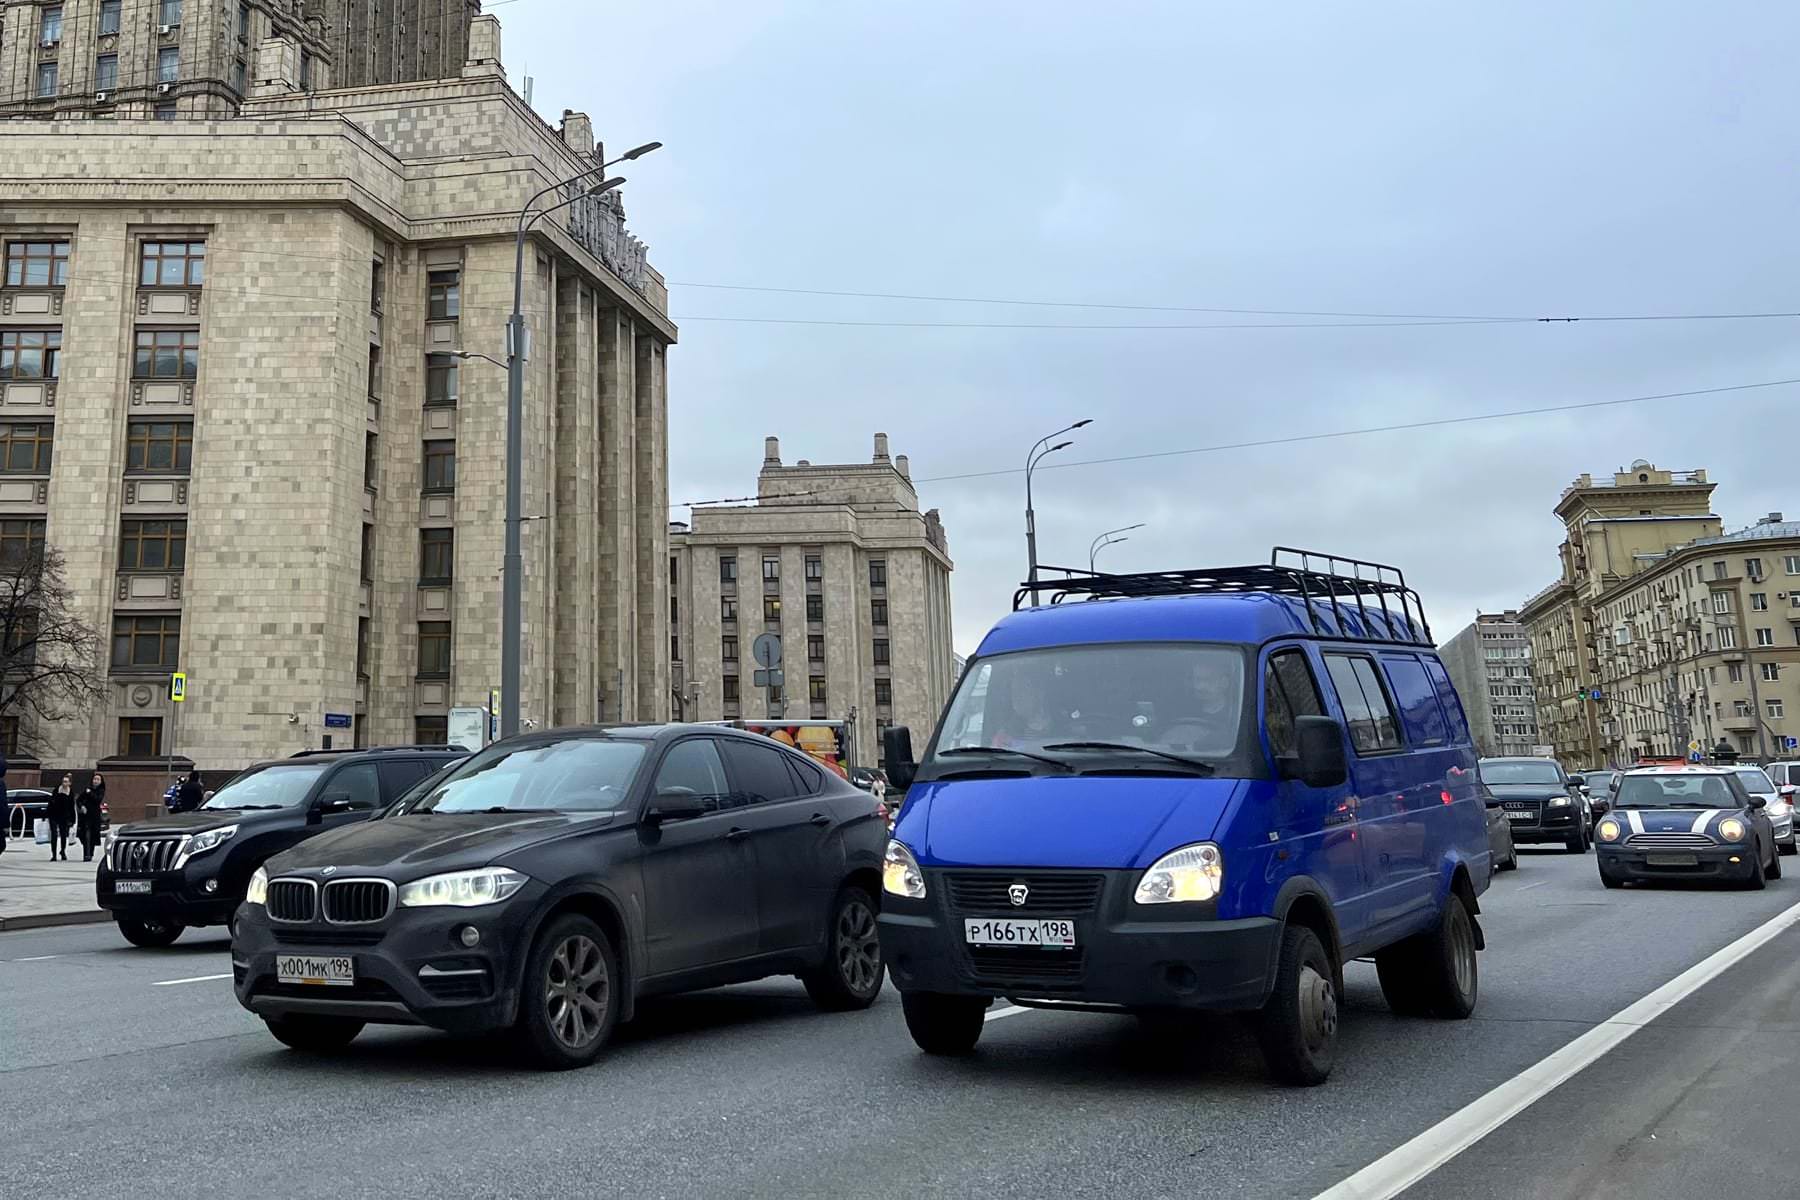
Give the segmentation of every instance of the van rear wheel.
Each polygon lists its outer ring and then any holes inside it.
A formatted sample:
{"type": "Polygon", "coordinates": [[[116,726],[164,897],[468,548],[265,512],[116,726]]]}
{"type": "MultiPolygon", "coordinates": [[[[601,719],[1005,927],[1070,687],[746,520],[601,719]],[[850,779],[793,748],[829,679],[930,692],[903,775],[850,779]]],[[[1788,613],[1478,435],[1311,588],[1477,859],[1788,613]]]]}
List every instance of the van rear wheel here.
{"type": "Polygon", "coordinates": [[[971,1054],[982,1033],[988,1001],[982,998],[919,992],[907,992],[902,995],[903,1013],[908,1029],[919,1048],[927,1054],[957,1056],[971,1054]]]}
{"type": "Polygon", "coordinates": [[[1451,1019],[1465,1019],[1473,1013],[1478,995],[1478,973],[1474,922],[1462,898],[1453,893],[1447,898],[1437,928],[1400,942],[1376,955],[1376,967],[1383,994],[1394,1014],[1405,1016],[1433,1016],[1451,1019]]]}

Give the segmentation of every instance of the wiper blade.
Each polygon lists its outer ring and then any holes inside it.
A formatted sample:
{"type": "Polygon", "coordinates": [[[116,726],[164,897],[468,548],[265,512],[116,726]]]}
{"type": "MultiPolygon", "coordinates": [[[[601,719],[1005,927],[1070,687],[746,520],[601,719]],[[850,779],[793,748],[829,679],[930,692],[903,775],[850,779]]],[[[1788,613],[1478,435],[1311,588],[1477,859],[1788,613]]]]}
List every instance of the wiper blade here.
{"type": "Polygon", "coordinates": [[[1154,756],[1192,768],[1206,775],[1216,774],[1216,769],[1213,765],[1197,759],[1147,746],[1105,741],[1072,741],[1045,745],[1047,749],[1060,749],[1111,750],[1135,752],[1154,756]]]}
{"type": "Polygon", "coordinates": [[[991,746],[966,746],[937,751],[937,757],[946,757],[956,755],[993,754],[1017,756],[1044,763],[1064,771],[1069,771],[1069,765],[1061,760],[1045,755],[1009,747],[991,746]]]}

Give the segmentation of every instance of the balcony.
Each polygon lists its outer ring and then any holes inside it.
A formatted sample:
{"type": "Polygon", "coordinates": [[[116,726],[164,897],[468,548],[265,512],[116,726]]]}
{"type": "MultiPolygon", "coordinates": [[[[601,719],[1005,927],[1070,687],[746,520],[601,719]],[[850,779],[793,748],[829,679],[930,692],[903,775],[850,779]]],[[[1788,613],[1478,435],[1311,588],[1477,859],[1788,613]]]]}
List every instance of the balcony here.
{"type": "Polygon", "coordinates": [[[1758,718],[1754,715],[1743,715],[1731,714],[1720,719],[1720,726],[1728,732],[1737,733],[1754,733],[1758,728],[1758,718]]]}

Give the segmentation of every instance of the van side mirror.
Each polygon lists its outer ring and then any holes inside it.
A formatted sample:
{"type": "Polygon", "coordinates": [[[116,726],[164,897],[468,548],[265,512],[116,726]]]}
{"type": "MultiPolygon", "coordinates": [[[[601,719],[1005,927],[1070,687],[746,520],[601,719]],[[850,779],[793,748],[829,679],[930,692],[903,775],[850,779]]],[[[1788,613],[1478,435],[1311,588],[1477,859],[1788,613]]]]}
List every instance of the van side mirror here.
{"type": "Polygon", "coordinates": [[[1296,779],[1309,787],[1322,788],[1339,786],[1347,780],[1348,775],[1341,728],[1334,718],[1323,716],[1302,716],[1296,718],[1294,727],[1297,753],[1282,760],[1281,765],[1283,777],[1296,779]]]}
{"type": "Polygon", "coordinates": [[[883,765],[892,787],[903,792],[910,787],[916,775],[917,765],[914,756],[910,727],[894,727],[886,730],[883,735],[882,754],[883,765]]]}

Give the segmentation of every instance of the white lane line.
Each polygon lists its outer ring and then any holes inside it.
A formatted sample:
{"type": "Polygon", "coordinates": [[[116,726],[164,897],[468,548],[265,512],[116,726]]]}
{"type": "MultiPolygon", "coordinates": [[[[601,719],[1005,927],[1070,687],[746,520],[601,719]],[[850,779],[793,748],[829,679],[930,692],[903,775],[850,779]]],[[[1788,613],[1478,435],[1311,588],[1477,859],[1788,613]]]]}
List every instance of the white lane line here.
{"type": "Polygon", "coordinates": [[[984,1023],[1006,1018],[1028,1012],[1033,1010],[1022,1006],[1010,1006],[1006,1007],[990,1009],[984,1016],[984,1023]]]}
{"type": "Polygon", "coordinates": [[[50,955],[23,957],[12,961],[19,962],[28,962],[47,961],[61,957],[61,955],[52,954],[50,955]]]}
{"type": "Polygon", "coordinates": [[[1680,974],[1454,1114],[1321,1193],[1314,1200],[1388,1200],[1417,1183],[1620,1044],[1651,1022],[1800,920],[1800,904],[1796,904],[1680,974]]]}
{"type": "Polygon", "coordinates": [[[1520,891],[1531,890],[1531,889],[1544,886],[1551,882],[1550,880],[1545,880],[1520,887],[1515,890],[1520,891]]]}
{"type": "Polygon", "coordinates": [[[151,986],[170,986],[227,979],[232,978],[232,973],[226,973],[153,982],[151,986]]]}

